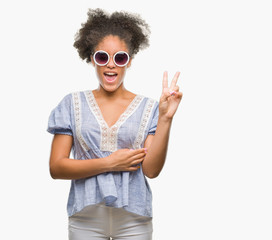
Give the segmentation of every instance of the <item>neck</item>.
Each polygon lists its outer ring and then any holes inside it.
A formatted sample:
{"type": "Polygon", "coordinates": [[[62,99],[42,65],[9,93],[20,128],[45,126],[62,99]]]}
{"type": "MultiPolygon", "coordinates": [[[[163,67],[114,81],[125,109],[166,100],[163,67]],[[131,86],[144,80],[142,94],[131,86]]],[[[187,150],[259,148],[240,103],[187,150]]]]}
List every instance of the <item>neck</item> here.
{"type": "Polygon", "coordinates": [[[100,97],[110,99],[115,99],[125,97],[129,91],[125,89],[124,85],[122,83],[115,91],[109,92],[111,91],[106,91],[101,85],[95,90],[94,91],[96,97],[100,97]]]}

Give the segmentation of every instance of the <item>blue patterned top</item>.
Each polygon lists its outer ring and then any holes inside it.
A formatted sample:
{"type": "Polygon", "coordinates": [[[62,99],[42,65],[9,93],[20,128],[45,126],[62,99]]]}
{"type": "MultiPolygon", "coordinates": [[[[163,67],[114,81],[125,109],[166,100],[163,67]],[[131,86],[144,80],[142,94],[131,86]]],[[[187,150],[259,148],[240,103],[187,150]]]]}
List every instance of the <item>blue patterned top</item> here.
{"type": "MultiPolygon", "coordinates": [[[[148,134],[155,134],[159,113],[158,106],[158,102],[152,99],[137,95],[116,122],[113,126],[109,127],[103,117],[92,91],[88,90],[89,91],[77,92],[66,95],[54,110],[50,114],[47,132],[54,134],[65,134],[73,136],[73,144],[72,151],[74,158],[79,160],[101,158],[107,157],[116,150],[125,148],[132,149],[142,148],[148,134]]],[[[143,173],[141,166],[139,170],[131,172],[108,172],[87,178],[75,180],[71,180],[71,186],[67,206],[68,216],[71,216],[87,206],[103,202],[105,205],[123,209],[144,216],[152,217],[152,193],[146,178],[143,173]]]]}

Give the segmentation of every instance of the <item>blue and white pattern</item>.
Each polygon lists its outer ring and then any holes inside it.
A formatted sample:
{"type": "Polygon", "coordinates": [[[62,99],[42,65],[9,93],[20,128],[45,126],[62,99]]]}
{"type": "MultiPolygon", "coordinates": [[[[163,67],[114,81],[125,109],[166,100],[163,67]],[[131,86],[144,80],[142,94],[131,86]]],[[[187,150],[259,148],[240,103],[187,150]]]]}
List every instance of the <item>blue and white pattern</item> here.
{"type": "MultiPolygon", "coordinates": [[[[54,134],[65,134],[73,136],[73,146],[72,150],[74,158],[79,160],[101,158],[105,158],[118,149],[137,149],[143,147],[146,137],[150,134],[154,135],[156,130],[159,112],[158,107],[158,102],[152,99],[137,95],[116,122],[113,126],[109,127],[103,117],[92,91],[77,92],[68,94],[50,114],[47,132],[54,134]]],[[[142,168],[132,172],[109,172],[88,178],[72,180],[67,209],[69,217],[78,212],[87,206],[103,202],[108,206],[120,208],[121,207],[128,211],[144,216],[152,217],[152,194],[146,178],[143,173],[142,168]]]]}

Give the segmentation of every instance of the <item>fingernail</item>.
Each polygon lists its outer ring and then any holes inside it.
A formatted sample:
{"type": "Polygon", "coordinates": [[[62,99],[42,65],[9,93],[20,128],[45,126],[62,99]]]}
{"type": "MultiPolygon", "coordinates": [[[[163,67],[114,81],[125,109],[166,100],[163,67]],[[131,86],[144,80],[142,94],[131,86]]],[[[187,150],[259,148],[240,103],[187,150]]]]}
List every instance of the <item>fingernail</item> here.
{"type": "Polygon", "coordinates": [[[146,154],[148,150],[147,149],[147,148],[144,148],[145,152],[146,154]]]}
{"type": "Polygon", "coordinates": [[[171,91],[170,94],[172,96],[176,94],[176,91],[171,91]]]}

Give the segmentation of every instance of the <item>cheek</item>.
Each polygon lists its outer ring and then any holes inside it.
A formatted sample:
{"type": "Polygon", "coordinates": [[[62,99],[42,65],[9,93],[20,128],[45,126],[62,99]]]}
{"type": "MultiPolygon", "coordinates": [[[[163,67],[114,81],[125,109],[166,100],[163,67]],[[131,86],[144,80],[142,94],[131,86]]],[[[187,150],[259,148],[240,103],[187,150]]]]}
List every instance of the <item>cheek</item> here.
{"type": "Polygon", "coordinates": [[[103,75],[101,70],[96,66],[95,67],[95,72],[97,77],[100,83],[102,81],[103,75]]]}
{"type": "Polygon", "coordinates": [[[100,69],[102,68],[96,65],[95,66],[95,71],[98,76],[102,74],[103,71],[100,69]]]}
{"type": "Polygon", "coordinates": [[[121,70],[119,74],[120,80],[121,81],[123,81],[125,77],[126,73],[126,68],[128,67],[125,67],[122,71],[121,70]]]}

